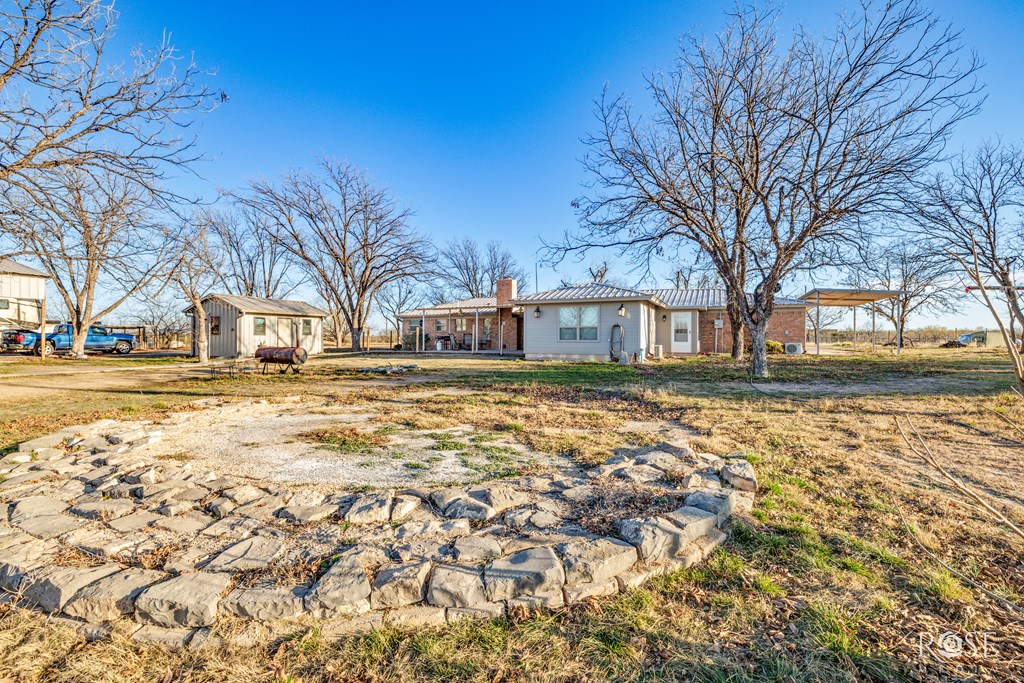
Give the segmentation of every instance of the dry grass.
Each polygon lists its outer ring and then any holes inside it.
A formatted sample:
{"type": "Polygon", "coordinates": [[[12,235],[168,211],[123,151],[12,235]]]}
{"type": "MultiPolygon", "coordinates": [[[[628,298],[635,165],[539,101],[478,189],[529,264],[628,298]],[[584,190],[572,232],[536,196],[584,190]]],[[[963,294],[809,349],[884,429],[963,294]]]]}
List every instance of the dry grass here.
{"type": "MultiPolygon", "coordinates": [[[[942,465],[971,484],[1014,521],[1024,522],[1024,449],[1014,428],[981,404],[1024,426],[1024,406],[1002,390],[1012,380],[996,354],[920,354],[899,360],[841,359],[833,369],[826,360],[803,360],[783,368],[801,383],[838,377],[851,383],[859,363],[873,382],[926,376],[930,382],[904,394],[871,389],[859,394],[814,390],[786,397],[762,393],[729,378],[736,368],[721,359],[650,366],[638,384],[633,369],[609,368],[623,382],[595,387],[592,367],[573,366],[489,361],[422,361],[436,387],[443,379],[463,386],[448,399],[420,400],[398,381],[387,387],[361,385],[360,399],[389,411],[384,423],[430,419],[430,430],[466,423],[557,449],[574,448],[582,461],[617,443],[653,438],[612,431],[630,419],[678,420],[695,430],[694,448],[720,453],[745,451],[755,463],[761,485],[752,515],[736,522],[729,542],[701,567],[657,580],[634,592],[554,612],[403,634],[387,629],[336,641],[317,628],[260,647],[177,653],[130,642],[121,629],[110,642],[87,643],[67,630],[17,609],[0,613],[0,670],[18,681],[407,681],[577,681],[581,680],[772,681],[934,680],[958,676],[959,664],[978,680],[1020,680],[1024,675],[1024,630],[1018,617],[930,561],[917,546],[918,539],[956,570],[1006,599],[1024,603],[1024,575],[1019,544],[909,452],[899,439],[892,415],[909,416],[930,441],[942,465]],[[999,651],[987,659],[947,660],[919,656],[918,635],[988,631],[999,651]]],[[[217,382],[230,395],[345,395],[339,377],[367,360],[345,359],[294,380],[217,382]]],[[[169,406],[210,389],[198,383],[165,387],[148,399],[169,406]]],[[[578,514],[596,530],[611,512],[599,505],[578,514]]],[[[24,421],[12,428],[0,420],[4,438],[35,435],[24,421]]],[[[78,423],[89,407],[73,403],[59,418],[78,423]]],[[[23,421],[22,406],[9,406],[2,413],[23,421]]],[[[607,505],[627,506],[633,498],[608,496],[607,505]]]]}

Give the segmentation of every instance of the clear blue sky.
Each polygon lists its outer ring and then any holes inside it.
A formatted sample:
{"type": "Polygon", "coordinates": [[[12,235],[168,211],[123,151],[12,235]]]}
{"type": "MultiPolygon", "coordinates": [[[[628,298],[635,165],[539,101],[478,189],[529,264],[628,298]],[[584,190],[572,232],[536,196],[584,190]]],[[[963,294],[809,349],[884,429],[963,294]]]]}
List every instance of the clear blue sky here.
{"type": "MultiPolygon", "coordinates": [[[[206,181],[182,180],[185,188],[212,197],[217,187],[234,187],[254,176],[274,176],[325,155],[356,162],[416,211],[416,227],[439,242],[460,235],[503,240],[531,269],[539,236],[554,237],[576,222],[570,201],[581,192],[581,136],[594,128],[593,103],[605,84],[643,103],[643,71],[669,66],[682,32],[720,29],[732,1],[566,2],[302,3],[120,0],[119,43],[153,45],[166,29],[180,48],[194,52],[199,63],[219,70],[212,82],[231,99],[204,120],[199,143],[208,160],[198,169],[206,181]]],[[[1024,73],[1024,50],[1020,50],[1024,3],[990,0],[971,2],[938,0],[930,5],[964,31],[964,39],[988,63],[983,73],[989,99],[982,115],[962,127],[957,145],[971,146],[987,135],[1022,138],[1018,118],[1024,102],[1018,74],[1024,73]]],[[[829,27],[844,3],[825,0],[798,0],[785,4],[783,25],[802,23],[817,31],[829,27]]],[[[964,326],[984,321],[974,307],[962,314],[943,317],[943,322],[964,326]]],[[[556,285],[560,274],[541,270],[541,289],[556,285]]]]}

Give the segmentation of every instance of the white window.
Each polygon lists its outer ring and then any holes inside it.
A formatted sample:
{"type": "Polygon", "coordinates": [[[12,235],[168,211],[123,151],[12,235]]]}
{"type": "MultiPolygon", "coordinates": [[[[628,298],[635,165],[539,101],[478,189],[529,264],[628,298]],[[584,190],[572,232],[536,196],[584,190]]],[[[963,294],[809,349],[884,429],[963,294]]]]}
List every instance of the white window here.
{"type": "Polygon", "coordinates": [[[559,308],[559,341],[598,341],[599,306],[568,306],[559,308]]]}
{"type": "Polygon", "coordinates": [[[438,332],[446,331],[446,319],[435,319],[435,331],[438,332]]]}
{"type": "Polygon", "coordinates": [[[465,318],[456,318],[455,321],[455,330],[462,332],[466,331],[467,327],[466,322],[467,322],[465,318]]]}
{"type": "Polygon", "coordinates": [[[685,343],[689,343],[689,327],[688,316],[677,315],[672,317],[674,322],[673,336],[674,342],[685,343]]]}

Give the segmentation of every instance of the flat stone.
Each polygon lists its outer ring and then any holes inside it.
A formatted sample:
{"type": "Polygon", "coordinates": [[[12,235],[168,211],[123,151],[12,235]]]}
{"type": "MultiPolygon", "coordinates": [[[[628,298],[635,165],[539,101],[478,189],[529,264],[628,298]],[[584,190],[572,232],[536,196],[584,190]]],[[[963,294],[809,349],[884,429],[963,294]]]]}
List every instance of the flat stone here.
{"type": "Polygon", "coordinates": [[[453,549],[455,558],[462,562],[473,562],[490,560],[500,556],[502,552],[501,546],[495,538],[488,536],[471,535],[460,538],[454,542],[453,549]]]}
{"type": "Polygon", "coordinates": [[[366,573],[356,554],[351,551],[342,555],[314,585],[305,598],[306,609],[313,612],[318,616],[333,616],[341,614],[352,614],[364,611],[369,608],[369,600],[371,589],[366,573]]]}
{"type": "Polygon", "coordinates": [[[134,511],[136,506],[130,499],[104,499],[100,500],[75,504],[69,509],[69,513],[88,519],[108,520],[121,517],[134,511]]]}
{"type": "Polygon", "coordinates": [[[206,508],[210,513],[219,518],[225,517],[238,506],[230,499],[226,497],[219,497],[209,502],[206,508]]]}
{"type": "Polygon", "coordinates": [[[52,539],[75,530],[87,522],[82,519],[59,514],[33,517],[21,521],[15,524],[24,531],[42,539],[52,539]]]}
{"type": "Polygon", "coordinates": [[[224,613],[259,621],[270,621],[294,618],[300,616],[304,611],[304,599],[308,589],[302,587],[293,588],[236,588],[220,603],[220,610],[224,613]]]}
{"type": "Polygon", "coordinates": [[[426,583],[431,571],[431,562],[423,561],[409,563],[387,568],[380,571],[372,584],[371,605],[372,609],[394,608],[421,602],[425,596],[426,583]]]}
{"type": "Polygon", "coordinates": [[[638,568],[618,574],[616,578],[620,591],[624,591],[638,588],[651,578],[660,574],[656,568],[648,567],[643,568],[638,568]]]}
{"type": "Polygon", "coordinates": [[[10,513],[10,523],[20,526],[20,522],[36,517],[59,515],[68,508],[66,502],[46,496],[29,496],[15,502],[10,513]]]}
{"type": "Polygon", "coordinates": [[[460,518],[478,521],[486,520],[498,515],[498,510],[483,502],[465,495],[465,496],[454,501],[444,509],[444,516],[451,518],[460,518]]]}
{"type": "Polygon", "coordinates": [[[549,529],[557,527],[562,524],[562,520],[548,511],[540,510],[531,515],[529,519],[530,524],[540,529],[549,529]]]}
{"type": "Polygon", "coordinates": [[[638,560],[637,550],[632,544],[616,539],[606,538],[583,539],[560,545],[556,549],[562,557],[566,578],[566,585],[572,587],[587,583],[601,583],[612,579],[618,574],[630,569],[638,560]]]}
{"type": "Polygon", "coordinates": [[[224,490],[224,496],[230,499],[240,506],[250,502],[254,501],[267,495],[266,491],[251,485],[245,484],[224,490]]]}
{"type": "Polygon", "coordinates": [[[115,531],[123,533],[137,532],[147,528],[163,518],[163,516],[147,511],[139,511],[107,522],[108,526],[115,531]]]}
{"type": "Polygon", "coordinates": [[[285,499],[277,496],[268,495],[237,507],[232,512],[233,515],[246,517],[265,522],[274,518],[277,513],[285,504],[285,499]]]}
{"type": "Polygon", "coordinates": [[[490,601],[509,599],[517,597],[560,591],[565,582],[565,574],[561,563],[554,551],[548,547],[536,547],[517,552],[506,557],[493,561],[485,568],[484,579],[487,596],[490,601]]]}
{"type": "Polygon", "coordinates": [[[0,555],[0,589],[13,592],[17,590],[30,571],[46,566],[51,563],[55,548],[53,544],[33,538],[31,541],[14,545],[5,549],[0,555]]]}
{"type": "Polygon", "coordinates": [[[207,516],[197,511],[193,511],[182,515],[173,517],[163,518],[155,522],[154,526],[179,535],[193,535],[197,534],[214,522],[213,518],[207,516]]]}
{"type": "Polygon", "coordinates": [[[136,598],[143,590],[168,576],[163,572],[131,568],[106,576],[78,590],[64,606],[63,610],[66,614],[94,623],[112,621],[122,616],[130,614],[134,611],[136,598]]]}
{"type": "Polygon", "coordinates": [[[403,630],[420,629],[445,625],[446,617],[446,612],[444,608],[427,606],[409,606],[389,611],[384,616],[384,624],[403,630]]]}
{"type": "Polygon", "coordinates": [[[637,483],[652,483],[663,479],[665,472],[649,465],[634,465],[618,468],[610,474],[615,477],[624,479],[637,483]]]}
{"type": "Polygon", "coordinates": [[[383,623],[383,612],[371,612],[344,618],[325,619],[319,622],[321,637],[328,641],[347,636],[363,633],[380,628],[383,623]]]}
{"type": "Polygon", "coordinates": [[[684,501],[687,506],[695,507],[716,514],[719,522],[725,522],[732,514],[739,497],[735,491],[731,491],[711,489],[701,489],[688,495],[684,501]]]}
{"type": "Polygon", "coordinates": [[[646,517],[640,518],[621,520],[619,524],[619,532],[625,540],[636,547],[639,551],[641,559],[649,562],[663,560],[673,555],[682,548],[683,531],[670,522],[659,517],[646,517]]]}
{"type": "Polygon", "coordinates": [[[560,607],[565,604],[562,589],[555,592],[542,593],[517,597],[508,600],[508,608],[510,612],[516,609],[522,609],[531,612],[543,609],[551,609],[560,607]]]}
{"type": "Polygon", "coordinates": [[[422,537],[439,536],[461,536],[469,534],[471,530],[469,521],[464,519],[446,521],[434,520],[419,522],[407,522],[398,527],[395,531],[395,536],[397,540],[417,539],[422,537]]]}
{"type": "Polygon", "coordinates": [[[270,565],[284,550],[284,544],[279,540],[264,536],[256,536],[236,542],[216,556],[206,565],[205,570],[212,572],[233,572],[243,570],[264,568],[270,565]]]}
{"type": "Polygon", "coordinates": [[[611,578],[602,582],[586,583],[571,587],[567,586],[563,589],[566,604],[572,604],[596,597],[605,597],[614,595],[619,592],[619,586],[615,578],[611,578]]]}
{"type": "Polygon", "coordinates": [[[432,573],[427,594],[427,600],[430,604],[443,607],[466,608],[472,608],[487,602],[482,572],[479,568],[454,565],[437,565],[432,573]]]}
{"type": "Polygon", "coordinates": [[[226,573],[204,572],[197,572],[177,576],[152,586],[141,592],[136,601],[136,618],[143,623],[153,624],[170,628],[183,626],[188,627],[210,626],[214,621],[221,596],[231,584],[233,578],[226,573]]]}
{"type": "Polygon", "coordinates": [[[63,446],[69,435],[61,432],[46,435],[27,441],[23,442],[18,445],[18,451],[22,453],[31,453],[38,450],[54,448],[63,446]]]}
{"type": "Polygon", "coordinates": [[[392,497],[390,492],[374,493],[360,495],[345,514],[343,519],[354,524],[368,524],[389,522],[391,513],[392,497]]]}
{"type": "Polygon", "coordinates": [[[215,522],[201,532],[204,535],[218,538],[233,539],[242,539],[247,537],[260,528],[261,524],[257,520],[241,517],[226,517],[215,522]]]}
{"type": "Polygon", "coordinates": [[[685,545],[704,535],[714,528],[718,520],[715,514],[699,508],[687,505],[663,516],[663,518],[673,523],[683,532],[679,540],[680,545],[685,545]]]}
{"type": "Polygon", "coordinates": [[[76,592],[94,582],[119,571],[120,566],[113,564],[90,568],[60,567],[49,567],[30,574],[21,587],[23,601],[27,604],[48,613],[57,612],[69,601],[76,592]]]}
{"type": "Polygon", "coordinates": [[[566,489],[561,493],[562,497],[569,501],[578,502],[584,502],[598,495],[598,489],[595,485],[585,484],[566,489]]]}
{"type": "Polygon", "coordinates": [[[527,508],[518,509],[507,511],[504,516],[504,521],[507,526],[519,529],[526,527],[533,515],[537,511],[527,508]]]}
{"type": "Polygon", "coordinates": [[[131,639],[137,642],[160,645],[174,649],[179,649],[187,646],[195,634],[197,629],[189,628],[169,628],[147,624],[132,634],[131,639]]]}
{"type": "Polygon", "coordinates": [[[171,500],[156,509],[155,512],[166,517],[172,517],[177,515],[181,515],[193,510],[195,505],[191,502],[171,500]]]}
{"type": "Polygon", "coordinates": [[[484,503],[500,513],[507,509],[520,506],[531,502],[531,496],[526,493],[519,491],[508,485],[499,484],[494,485],[474,487],[468,491],[469,495],[484,503]]]}
{"type": "Polygon", "coordinates": [[[303,524],[310,523],[326,519],[338,512],[338,507],[334,505],[321,505],[296,505],[286,506],[277,512],[278,517],[295,524],[303,524]]]}
{"type": "Polygon", "coordinates": [[[501,602],[483,602],[472,608],[448,608],[446,616],[449,622],[459,621],[463,619],[480,620],[489,620],[503,617],[505,614],[505,604],[501,602]]]}
{"type": "Polygon", "coordinates": [[[719,471],[719,474],[722,479],[738,490],[747,491],[756,491],[757,487],[757,481],[754,469],[750,462],[741,458],[730,459],[719,471]]]}
{"type": "Polygon", "coordinates": [[[400,494],[394,497],[391,513],[391,522],[398,522],[405,519],[414,512],[422,508],[423,504],[422,500],[417,496],[400,494]]]}

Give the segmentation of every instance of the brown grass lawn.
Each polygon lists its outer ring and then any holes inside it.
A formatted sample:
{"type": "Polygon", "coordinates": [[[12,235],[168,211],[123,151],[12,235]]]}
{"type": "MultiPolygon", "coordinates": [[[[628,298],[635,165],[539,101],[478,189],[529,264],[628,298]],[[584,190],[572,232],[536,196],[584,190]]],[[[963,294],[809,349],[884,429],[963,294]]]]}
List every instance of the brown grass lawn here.
{"type": "Polygon", "coordinates": [[[761,483],[753,513],[735,522],[729,542],[701,567],[663,578],[628,594],[534,616],[456,625],[409,634],[383,630],[337,640],[314,629],[256,647],[176,652],[129,641],[127,624],[118,624],[113,639],[88,644],[71,630],[16,608],[0,607],[0,681],[489,681],[691,681],[1019,680],[1024,677],[1023,617],[970,584],[1024,605],[1024,546],[903,446],[894,419],[912,419],[943,464],[1016,522],[1024,524],[1024,405],[1010,393],[1009,362],[997,351],[933,350],[869,356],[775,358],[772,381],[749,383],[744,365],[721,358],[698,358],[633,368],[602,364],[534,363],[507,360],[418,358],[418,374],[385,379],[354,373],[360,367],[409,359],[347,357],[318,359],[301,375],[181,382],[96,392],[68,391],[0,406],[0,449],[67,424],[107,417],[148,417],[206,395],[269,397],[300,394],[376,404],[391,422],[436,428],[462,423],[511,434],[534,449],[564,452],[587,464],[644,437],[612,429],[635,419],[675,419],[693,429],[693,445],[717,453],[746,452],[755,463],[761,483]],[[987,646],[987,651],[947,658],[920,650],[946,632],[987,646]],[[451,394],[388,412],[389,399],[424,384],[451,394]],[[970,580],[959,579],[935,558],[970,580]]]}

